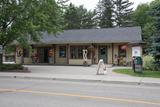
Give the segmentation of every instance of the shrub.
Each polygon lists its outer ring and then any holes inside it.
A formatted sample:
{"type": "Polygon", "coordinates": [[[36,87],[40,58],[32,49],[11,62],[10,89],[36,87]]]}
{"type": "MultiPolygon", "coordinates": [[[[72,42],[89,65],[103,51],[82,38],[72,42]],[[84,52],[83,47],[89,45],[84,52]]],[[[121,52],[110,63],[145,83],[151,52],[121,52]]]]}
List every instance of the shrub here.
{"type": "Polygon", "coordinates": [[[154,66],[153,68],[154,64],[154,58],[153,57],[148,55],[149,56],[144,56],[143,59],[143,65],[144,69],[150,70],[154,70],[154,66]]]}
{"type": "Polygon", "coordinates": [[[22,70],[23,68],[23,66],[19,64],[4,64],[0,65],[0,71],[11,70],[22,70]]]}
{"type": "Polygon", "coordinates": [[[153,69],[157,71],[160,71],[160,61],[154,61],[153,69]]]}

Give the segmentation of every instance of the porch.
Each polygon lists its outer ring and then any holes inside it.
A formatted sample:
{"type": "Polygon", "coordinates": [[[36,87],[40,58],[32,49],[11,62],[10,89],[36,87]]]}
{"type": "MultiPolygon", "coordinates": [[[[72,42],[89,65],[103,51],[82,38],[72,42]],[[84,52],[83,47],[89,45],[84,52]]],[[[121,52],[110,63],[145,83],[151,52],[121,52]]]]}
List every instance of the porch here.
{"type": "Polygon", "coordinates": [[[17,52],[16,53],[20,50],[22,51],[23,55],[21,56],[19,56],[16,54],[16,63],[31,64],[48,64],[55,65],[53,64],[70,65],[84,65],[83,53],[83,49],[87,49],[87,64],[89,65],[98,63],[99,59],[103,59],[105,64],[115,64],[115,55],[118,56],[118,63],[115,65],[129,65],[131,64],[132,56],[132,46],[127,44],[128,43],[107,43],[105,44],[61,44],[43,45],[31,45],[31,49],[19,49],[18,46],[16,50],[17,52]],[[35,59],[37,56],[37,61],[35,61],[35,59]]]}

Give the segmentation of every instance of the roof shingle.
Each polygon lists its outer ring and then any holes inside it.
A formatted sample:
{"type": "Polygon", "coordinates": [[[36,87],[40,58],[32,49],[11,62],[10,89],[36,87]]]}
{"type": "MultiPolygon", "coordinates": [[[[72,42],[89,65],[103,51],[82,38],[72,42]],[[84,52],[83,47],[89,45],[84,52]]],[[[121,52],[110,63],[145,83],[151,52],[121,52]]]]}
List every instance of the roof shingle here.
{"type": "Polygon", "coordinates": [[[142,41],[141,32],[141,27],[127,27],[123,28],[116,28],[98,29],[87,29],[69,30],[65,30],[65,31],[60,33],[55,36],[56,35],[50,35],[46,33],[44,33],[42,37],[41,42],[47,44],[60,44],[77,43],[110,43],[127,42],[135,42],[142,41]]]}

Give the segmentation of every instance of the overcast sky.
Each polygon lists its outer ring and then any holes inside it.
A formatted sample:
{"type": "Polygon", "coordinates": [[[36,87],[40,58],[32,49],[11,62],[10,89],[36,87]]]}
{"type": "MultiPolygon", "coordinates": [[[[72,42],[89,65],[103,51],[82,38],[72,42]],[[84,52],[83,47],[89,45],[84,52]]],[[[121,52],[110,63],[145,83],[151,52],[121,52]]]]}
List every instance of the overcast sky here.
{"type": "MultiPolygon", "coordinates": [[[[94,9],[99,0],[70,0],[70,2],[71,2],[77,6],[80,5],[84,5],[84,8],[85,6],[88,10],[93,9],[94,9]]],[[[128,1],[134,2],[134,8],[136,8],[138,4],[145,3],[153,1],[154,0],[130,0],[128,1]]]]}

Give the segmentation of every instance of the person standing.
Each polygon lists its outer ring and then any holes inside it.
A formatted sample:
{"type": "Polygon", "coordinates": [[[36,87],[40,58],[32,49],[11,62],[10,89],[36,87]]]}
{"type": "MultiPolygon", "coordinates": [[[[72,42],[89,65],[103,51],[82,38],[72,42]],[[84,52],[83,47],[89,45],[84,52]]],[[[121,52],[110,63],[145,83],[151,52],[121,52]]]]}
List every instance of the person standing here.
{"type": "Polygon", "coordinates": [[[51,49],[49,49],[48,53],[49,63],[53,63],[53,50],[51,49]]]}
{"type": "Polygon", "coordinates": [[[37,51],[34,56],[35,62],[36,63],[38,63],[39,57],[37,51]]]}
{"type": "Polygon", "coordinates": [[[114,61],[114,65],[117,66],[119,61],[118,62],[119,59],[117,55],[115,53],[114,61]]]}

